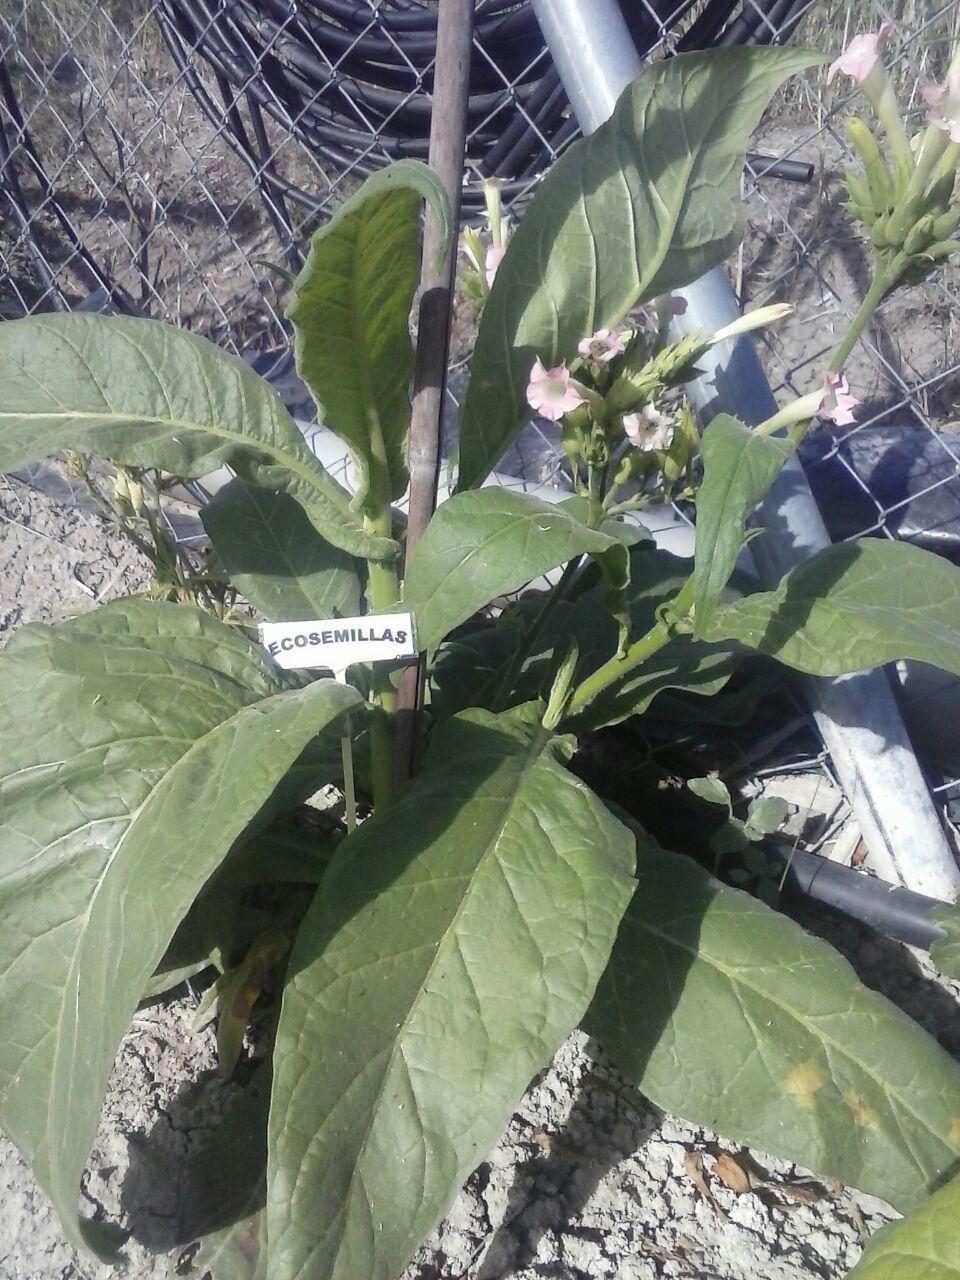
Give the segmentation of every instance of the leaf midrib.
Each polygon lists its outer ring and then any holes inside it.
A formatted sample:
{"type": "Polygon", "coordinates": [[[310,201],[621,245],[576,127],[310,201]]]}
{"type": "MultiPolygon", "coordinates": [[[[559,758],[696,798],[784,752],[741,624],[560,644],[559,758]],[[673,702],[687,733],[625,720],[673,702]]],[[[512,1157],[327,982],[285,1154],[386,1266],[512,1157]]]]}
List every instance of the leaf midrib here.
{"type": "MultiPolygon", "coordinates": [[[[541,735],[535,735],[524,752],[514,752],[511,758],[518,766],[516,778],[502,815],[468,877],[459,903],[446,928],[407,1012],[394,1037],[383,1072],[379,1089],[370,1110],[363,1137],[353,1164],[349,1186],[337,1214],[339,1225],[336,1240],[337,1255],[342,1244],[346,1214],[353,1199],[359,1172],[388,1081],[392,1074],[402,1038],[417,1010],[429,982],[449,939],[453,937],[471,894],[475,880],[499,845],[524,780],[540,759],[546,744],[541,735]]],[[[311,1260],[323,1243],[319,1240],[312,1248],[308,1256],[311,1260]]]]}

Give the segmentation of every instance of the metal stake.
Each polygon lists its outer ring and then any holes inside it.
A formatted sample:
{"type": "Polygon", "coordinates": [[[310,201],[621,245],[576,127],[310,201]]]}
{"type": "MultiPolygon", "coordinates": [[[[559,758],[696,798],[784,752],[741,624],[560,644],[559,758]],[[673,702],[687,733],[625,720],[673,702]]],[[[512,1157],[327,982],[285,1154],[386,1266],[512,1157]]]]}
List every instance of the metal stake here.
{"type": "MultiPolygon", "coordinates": [[[[452,241],[441,258],[440,230],[431,212],[427,212],[423,247],[417,352],[409,447],[410,492],[404,565],[408,567],[411,555],[435,508],[440,458],[441,412],[445,390],[463,176],[474,12],[474,0],[440,0],[432,103],[429,163],[446,191],[451,206],[452,241]]],[[[395,752],[395,770],[398,783],[405,781],[412,771],[417,735],[417,718],[423,683],[423,663],[404,668],[398,682],[395,752]]]]}

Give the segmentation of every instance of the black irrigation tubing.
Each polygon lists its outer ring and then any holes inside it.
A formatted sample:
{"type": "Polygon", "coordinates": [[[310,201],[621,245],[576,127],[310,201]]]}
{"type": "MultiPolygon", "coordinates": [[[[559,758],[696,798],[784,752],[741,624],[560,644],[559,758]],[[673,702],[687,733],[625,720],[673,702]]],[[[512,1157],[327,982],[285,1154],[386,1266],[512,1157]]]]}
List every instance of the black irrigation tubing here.
{"type": "Polygon", "coordinates": [[[832,861],[828,858],[794,849],[785,841],[774,839],[763,843],[764,851],[774,858],[785,872],[784,890],[789,901],[818,904],[856,920],[888,938],[928,950],[932,944],[945,936],[945,931],[929,917],[934,909],[946,905],[938,900],[865,874],[855,868],[832,861]]]}
{"type": "MultiPolygon", "coordinates": [[[[366,0],[159,0],[165,35],[176,32],[180,63],[196,52],[250,104],[272,116],[316,156],[363,178],[391,158],[426,158],[436,23],[436,4],[372,5],[366,0]]],[[[478,0],[468,119],[468,167],[503,181],[506,202],[522,194],[578,132],[546,48],[529,0],[478,0]]],[[[733,18],[739,0],[709,0],[677,45],[684,50],[734,43],[762,43],[787,37],[810,0],[743,0],[741,12],[733,18]]],[[[649,52],[691,9],[695,0],[620,0],[640,53],[649,52]]],[[[765,163],[751,165],[765,176],[806,181],[807,167],[765,163]]],[[[483,207],[479,191],[465,192],[466,212],[476,215],[483,207]]],[[[316,202],[307,192],[299,200],[287,186],[284,195],[304,206],[316,202]]],[[[279,191],[277,175],[264,173],[265,185],[279,191]]],[[[236,131],[230,119],[221,118],[220,126],[236,131]]]]}
{"type": "MultiPolygon", "coordinates": [[[[154,14],[179,74],[209,123],[249,170],[291,269],[302,264],[290,205],[298,206],[309,220],[322,213],[326,192],[307,191],[279,173],[269,141],[265,114],[335,172],[366,177],[391,159],[427,157],[437,10],[435,0],[388,0],[375,6],[368,0],[154,0],[154,14]],[[203,62],[210,68],[222,102],[218,104],[197,68],[203,62]]],[[[468,166],[475,172],[500,178],[505,204],[523,197],[578,131],[529,0],[477,0],[475,42],[468,113],[468,166]]],[[[30,139],[5,65],[0,58],[0,92],[13,126],[13,142],[0,117],[0,193],[13,213],[40,279],[57,309],[66,306],[63,292],[32,226],[32,213],[14,167],[21,155],[40,187],[41,197],[96,287],[103,289],[121,310],[137,311],[132,299],[98,267],[56,194],[30,139]]],[[[678,50],[787,39],[811,0],[709,0],[676,44],[678,50]]],[[[648,53],[686,16],[697,0],[619,0],[640,53],[648,53]]],[[[750,154],[747,164],[755,176],[809,182],[810,165],[750,154]]],[[[483,210],[482,195],[475,186],[464,193],[464,215],[476,218],[483,210]]]]}

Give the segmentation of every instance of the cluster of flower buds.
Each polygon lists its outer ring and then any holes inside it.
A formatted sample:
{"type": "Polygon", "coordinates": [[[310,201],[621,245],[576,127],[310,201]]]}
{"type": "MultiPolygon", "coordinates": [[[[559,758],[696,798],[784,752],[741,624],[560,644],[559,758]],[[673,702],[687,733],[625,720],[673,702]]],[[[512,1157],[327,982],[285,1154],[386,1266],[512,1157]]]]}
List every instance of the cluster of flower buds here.
{"type": "Polygon", "coordinates": [[[568,369],[566,361],[548,368],[538,356],[532,368],[526,392],[528,404],[538,415],[560,425],[561,439],[576,475],[581,462],[595,468],[613,464],[614,487],[659,470],[668,489],[682,478],[699,445],[693,418],[676,389],[698,375],[697,360],[716,343],[779,320],[792,311],[788,305],[778,304],[750,312],[711,336],[689,334],[672,341],[668,334],[669,321],[684,310],[682,298],[666,297],[656,302],[656,327],[617,331],[604,328],[578,342],[577,354],[568,369]]]}
{"type": "Polygon", "coordinates": [[[510,218],[503,212],[500,191],[500,182],[495,179],[485,179],[483,185],[488,229],[485,237],[469,225],[464,227],[461,238],[461,246],[469,266],[464,282],[466,290],[478,304],[482,304],[492,287],[498,269],[505,255],[512,228],[510,218]]]}
{"type": "Polygon", "coordinates": [[[852,78],[867,101],[886,139],[887,154],[869,127],[855,116],[847,122],[849,136],[864,170],[845,174],[849,211],[867,227],[874,249],[879,276],[885,281],[887,290],[901,283],[915,283],[924,278],[935,264],[960,249],[960,242],[953,237],[960,222],[960,211],[953,202],[960,147],[960,64],[955,60],[943,85],[922,85],[921,94],[927,105],[926,126],[909,139],[895,92],[881,61],[881,50],[893,35],[893,24],[885,21],[877,32],[858,35],[828,70],[828,84],[840,73],[852,78]]]}

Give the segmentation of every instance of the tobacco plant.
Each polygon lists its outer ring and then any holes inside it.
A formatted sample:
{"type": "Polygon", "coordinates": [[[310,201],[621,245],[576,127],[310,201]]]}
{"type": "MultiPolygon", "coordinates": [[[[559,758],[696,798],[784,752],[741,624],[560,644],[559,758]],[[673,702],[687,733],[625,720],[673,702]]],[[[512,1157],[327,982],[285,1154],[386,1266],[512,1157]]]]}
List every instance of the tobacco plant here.
{"type": "Polygon", "coordinates": [[[941,96],[928,129],[905,149],[884,98],[881,142],[856,125],[866,170],[848,176],[852,206],[876,246],[876,278],[821,387],[760,425],[721,415],[697,431],[678,390],[717,335],[671,337],[671,292],[725,259],[742,235],[738,188],[746,143],[772,93],[793,73],[824,61],[816,52],[775,48],[683,55],[643,70],[602,128],[559,158],[491,268],[460,430],[457,491],[440,506],[400,575],[412,353],[408,317],[418,275],[421,202],[448,222],[444,196],[425,166],[403,161],[372,178],[317,233],[288,305],[298,367],[325,424],[349,446],[357,483],[351,495],[323,470],[271,388],[203,338],[146,320],[55,314],[0,324],[0,469],[62,450],[101,457],[128,471],[197,478],[226,462],[237,475],[205,513],[207,530],[233,587],[273,622],[317,622],[411,613],[429,682],[422,759],[412,781],[394,786],[395,674],[390,665],[352,665],[343,681],[280,668],[250,634],[196,604],[133,598],[13,636],[0,665],[0,1123],[31,1165],[74,1244],[113,1257],[115,1233],[79,1215],[77,1195],[117,1046],[139,1001],[214,960],[220,966],[220,1044],[227,1070],[237,1058],[250,1008],[272,971],[283,986],[270,1069],[222,1142],[232,1183],[195,1265],[218,1276],[253,1274],[273,1280],[388,1280],[399,1275],[498,1136],[529,1082],[574,1028],[583,1026],[658,1107],[912,1209],[953,1171],[960,1157],[960,1067],[918,1026],[859,982],[839,954],[778,913],[629,826],[568,768],[579,737],[645,711],[663,690],[717,693],[751,653],[824,677],[910,657],[960,674],[960,573],[914,546],[869,540],[828,547],[764,592],[730,586],[753,511],[817,413],[848,421],[855,404],[839,370],[877,300],[948,252],[957,148],[941,96]],[[558,423],[577,493],[559,505],[484,483],[533,407],[558,423]],[[334,850],[288,816],[325,782],[352,781],[354,758],[361,795],[373,810],[334,850]],[[661,552],[634,518],[649,497],[691,492],[700,468],[694,560],[661,552]],[[554,585],[503,608],[502,599],[552,573],[554,585]],[[256,1113],[270,1099],[265,1141],[256,1113]]]}

